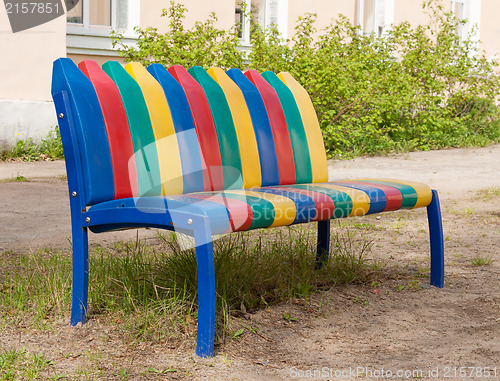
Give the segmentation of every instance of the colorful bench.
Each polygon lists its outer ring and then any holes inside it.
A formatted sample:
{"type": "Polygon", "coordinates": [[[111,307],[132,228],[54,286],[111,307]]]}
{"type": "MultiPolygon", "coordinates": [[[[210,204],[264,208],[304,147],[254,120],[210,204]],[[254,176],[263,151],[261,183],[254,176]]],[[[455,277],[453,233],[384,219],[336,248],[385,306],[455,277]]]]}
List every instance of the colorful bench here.
{"type": "Polygon", "coordinates": [[[70,59],[62,58],[54,62],[52,92],[60,126],[65,155],[70,199],[73,243],[73,276],[71,324],[86,323],[88,278],[88,229],[95,233],[138,227],[156,227],[186,233],[193,237],[197,255],[198,314],[197,355],[204,357],[213,355],[215,323],[215,286],[212,235],[318,221],[317,267],[327,260],[331,219],[427,206],[430,235],[431,257],[430,284],[443,288],[444,278],[444,261],[441,217],[437,192],[422,184],[409,181],[368,179],[328,182],[327,162],[321,132],[312,103],[306,91],[287,73],[280,73],[232,70],[173,67],[168,68],[153,63],[147,69],[137,62],[122,67],[118,62],[107,62],[101,68],[94,61],[83,61],[77,67],[70,59]]]}

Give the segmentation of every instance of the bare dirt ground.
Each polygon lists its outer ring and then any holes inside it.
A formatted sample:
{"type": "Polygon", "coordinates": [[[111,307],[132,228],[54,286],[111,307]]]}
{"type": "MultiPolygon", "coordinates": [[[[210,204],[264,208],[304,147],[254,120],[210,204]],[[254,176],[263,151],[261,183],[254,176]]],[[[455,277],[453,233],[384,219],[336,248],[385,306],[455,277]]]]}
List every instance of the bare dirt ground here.
{"type": "MultiPolygon", "coordinates": [[[[425,210],[403,211],[352,219],[351,229],[357,229],[360,235],[374,242],[369,258],[384,263],[384,273],[376,283],[338,287],[316,294],[309,300],[293,300],[250,315],[250,319],[231,318],[232,331],[245,327],[257,327],[258,331],[245,330],[245,334],[216,347],[215,358],[201,359],[194,356],[195,336],[178,345],[162,345],[140,344],[132,347],[119,340],[113,326],[97,317],[82,327],[69,328],[69,316],[57,323],[55,330],[40,332],[18,327],[6,329],[0,336],[0,348],[24,348],[35,353],[43,353],[53,361],[53,372],[93,379],[265,380],[312,379],[332,380],[371,379],[500,380],[500,175],[500,145],[479,149],[459,149],[415,153],[375,158],[361,158],[330,163],[330,179],[377,177],[408,179],[425,182],[440,192],[445,240],[445,288],[439,289],[427,286],[428,278],[418,276],[428,270],[428,236],[425,210]],[[490,265],[474,266],[480,258],[493,260],[490,265]]],[[[70,230],[66,183],[64,179],[44,178],[26,182],[0,182],[0,256],[9,250],[28,251],[43,247],[69,248],[70,230]]],[[[91,235],[91,244],[107,244],[116,239],[125,240],[135,236],[135,231],[113,235],[91,235]]],[[[152,239],[152,233],[142,230],[141,239],[152,239]]]]}

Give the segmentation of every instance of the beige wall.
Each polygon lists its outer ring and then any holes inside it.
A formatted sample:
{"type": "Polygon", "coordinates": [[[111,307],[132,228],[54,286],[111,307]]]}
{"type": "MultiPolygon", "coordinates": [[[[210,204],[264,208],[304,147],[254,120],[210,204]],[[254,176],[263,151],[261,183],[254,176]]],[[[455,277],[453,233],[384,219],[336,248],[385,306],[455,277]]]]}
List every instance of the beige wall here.
{"type": "Polygon", "coordinates": [[[8,149],[14,146],[17,140],[30,138],[37,141],[46,136],[49,130],[57,124],[57,120],[51,98],[51,77],[53,60],[66,56],[66,22],[65,17],[61,17],[36,27],[15,33],[12,32],[3,2],[0,2],[0,45],[1,49],[0,76],[0,150],[8,149]]]}
{"type": "Polygon", "coordinates": [[[117,61],[123,64],[125,60],[121,57],[112,56],[112,57],[108,56],[94,55],[72,54],[68,54],[67,56],[76,64],[78,65],[81,61],[86,60],[91,60],[96,61],[101,67],[105,62],[110,61],[117,61]]]}
{"type": "MultiPolygon", "coordinates": [[[[228,29],[233,26],[235,22],[234,18],[235,0],[219,0],[215,1],[201,0],[176,0],[177,3],[181,3],[187,7],[186,20],[184,25],[188,28],[192,27],[196,21],[204,21],[208,19],[210,12],[215,12],[218,18],[217,28],[228,29]]],[[[161,17],[162,9],[170,7],[170,1],[164,0],[143,0],[141,3],[141,27],[144,28],[150,26],[158,27],[160,32],[165,32],[168,27],[168,19],[165,17],[161,17]]]]}
{"type": "Polygon", "coordinates": [[[288,24],[288,37],[290,38],[294,35],[296,23],[299,16],[302,16],[306,13],[317,13],[317,21],[315,26],[319,33],[322,29],[331,24],[333,20],[337,19],[339,14],[342,14],[352,20],[355,20],[355,0],[289,0],[288,9],[289,7],[288,24]]]}
{"type": "Polygon", "coordinates": [[[480,39],[488,57],[500,54],[500,24],[499,20],[500,12],[500,0],[482,0],[481,26],[480,33],[480,39]]]}
{"type": "MultiPolygon", "coordinates": [[[[480,48],[485,51],[486,57],[490,58],[500,51],[500,23],[497,21],[500,14],[500,0],[481,0],[480,37],[480,48]]],[[[395,0],[395,14],[394,23],[398,24],[404,21],[409,21],[412,26],[420,24],[428,24],[429,18],[422,7],[422,0],[395,0]]],[[[450,10],[450,0],[441,0],[446,12],[450,10]]]]}
{"type": "Polygon", "coordinates": [[[399,24],[404,21],[408,21],[412,26],[423,25],[429,23],[429,17],[424,11],[422,7],[422,0],[395,0],[394,11],[394,23],[395,25],[399,24]]]}
{"type": "Polygon", "coordinates": [[[0,5],[0,45],[1,49],[0,72],[1,81],[0,90],[0,99],[6,99],[46,101],[51,99],[50,89],[52,64],[55,59],[66,56],[66,26],[65,17],[61,17],[36,27],[16,33],[12,33],[3,1],[0,5]]]}

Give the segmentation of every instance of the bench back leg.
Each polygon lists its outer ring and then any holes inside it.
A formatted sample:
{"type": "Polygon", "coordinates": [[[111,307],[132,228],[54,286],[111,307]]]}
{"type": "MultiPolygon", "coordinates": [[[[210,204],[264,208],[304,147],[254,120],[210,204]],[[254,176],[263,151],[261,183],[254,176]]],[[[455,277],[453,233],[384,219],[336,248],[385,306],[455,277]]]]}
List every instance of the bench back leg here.
{"type": "Polygon", "coordinates": [[[215,325],[215,302],[216,296],[215,281],[214,258],[212,240],[209,226],[207,224],[203,227],[194,231],[194,235],[196,248],[197,272],[198,294],[198,321],[196,354],[201,357],[212,357],[214,349],[215,325]]]}
{"type": "Polygon", "coordinates": [[[87,228],[73,221],[72,226],[73,267],[72,296],[71,325],[74,326],[80,323],[84,324],[86,321],[86,317],[88,294],[88,237],[87,228]]]}
{"type": "Polygon", "coordinates": [[[324,264],[328,261],[330,245],[330,220],[326,220],[324,221],[318,221],[317,247],[317,251],[315,267],[316,270],[322,268],[324,264]]]}
{"type": "Polygon", "coordinates": [[[432,190],[432,201],[427,207],[427,211],[429,227],[431,258],[430,284],[434,286],[442,288],[444,285],[444,247],[442,221],[438,194],[436,190],[432,190]]]}

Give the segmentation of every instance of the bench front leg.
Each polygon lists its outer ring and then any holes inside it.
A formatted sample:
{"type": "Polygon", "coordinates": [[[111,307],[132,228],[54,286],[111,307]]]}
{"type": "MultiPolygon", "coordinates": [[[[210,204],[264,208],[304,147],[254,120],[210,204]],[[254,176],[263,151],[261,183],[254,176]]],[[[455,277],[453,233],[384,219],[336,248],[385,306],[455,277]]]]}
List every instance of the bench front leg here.
{"type": "Polygon", "coordinates": [[[196,354],[201,357],[212,357],[214,350],[215,324],[215,315],[216,317],[215,304],[216,298],[214,260],[213,247],[210,227],[208,219],[203,219],[200,226],[194,229],[194,236],[196,248],[197,271],[198,293],[198,321],[196,354]]]}
{"type": "Polygon", "coordinates": [[[432,201],[427,207],[427,211],[429,227],[430,241],[431,259],[430,284],[440,288],[444,287],[444,248],[443,233],[441,212],[438,194],[436,190],[432,190],[432,201]]]}
{"type": "Polygon", "coordinates": [[[73,268],[72,291],[71,325],[74,326],[80,323],[85,324],[86,320],[86,316],[88,295],[88,277],[89,273],[88,252],[88,232],[86,227],[82,227],[80,224],[73,222],[72,227],[72,245],[73,253],[72,264],[73,268]]]}

